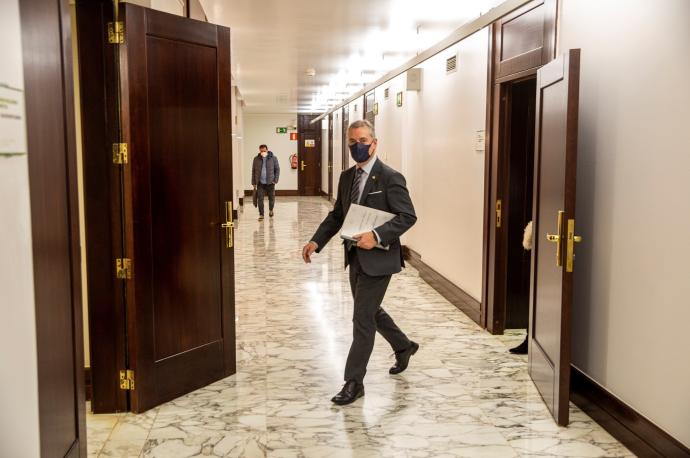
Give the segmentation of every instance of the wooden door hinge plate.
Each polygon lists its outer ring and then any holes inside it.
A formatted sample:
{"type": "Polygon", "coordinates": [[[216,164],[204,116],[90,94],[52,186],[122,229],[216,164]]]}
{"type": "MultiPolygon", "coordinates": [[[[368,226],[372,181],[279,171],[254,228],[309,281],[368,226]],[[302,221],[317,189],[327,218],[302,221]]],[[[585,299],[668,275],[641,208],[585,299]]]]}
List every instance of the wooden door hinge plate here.
{"type": "Polygon", "coordinates": [[[128,143],[113,143],[112,147],[113,161],[114,164],[128,164],[128,143]]]}
{"type": "Polygon", "coordinates": [[[120,389],[125,390],[133,391],[135,388],[135,379],[133,370],[119,370],[119,385],[120,389]]]}
{"type": "Polygon", "coordinates": [[[124,24],[121,20],[116,22],[109,22],[107,26],[108,40],[109,44],[120,44],[124,43],[124,24]]]}
{"type": "Polygon", "coordinates": [[[133,275],[132,268],[132,263],[131,259],[127,258],[116,258],[116,277],[119,279],[131,279],[133,275]]]}

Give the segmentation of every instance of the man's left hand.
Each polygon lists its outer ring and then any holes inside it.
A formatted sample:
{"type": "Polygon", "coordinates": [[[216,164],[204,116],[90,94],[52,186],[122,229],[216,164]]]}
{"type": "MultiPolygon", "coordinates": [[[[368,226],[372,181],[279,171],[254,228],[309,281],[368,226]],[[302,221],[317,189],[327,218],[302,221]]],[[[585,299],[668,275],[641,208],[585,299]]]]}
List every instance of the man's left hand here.
{"type": "Polygon", "coordinates": [[[373,249],[378,243],[375,236],[373,232],[370,231],[365,233],[354,236],[357,241],[357,247],[362,249],[369,250],[373,249]]]}

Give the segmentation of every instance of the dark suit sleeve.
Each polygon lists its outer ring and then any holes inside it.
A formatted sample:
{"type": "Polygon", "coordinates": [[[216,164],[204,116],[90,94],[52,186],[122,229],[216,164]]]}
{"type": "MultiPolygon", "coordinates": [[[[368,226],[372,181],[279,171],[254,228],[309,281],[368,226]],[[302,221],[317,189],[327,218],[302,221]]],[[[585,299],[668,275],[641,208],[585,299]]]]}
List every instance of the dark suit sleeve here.
{"type": "Polygon", "coordinates": [[[336,201],[333,209],[326,217],[320,225],[311,239],[313,241],[318,245],[316,252],[320,252],[334,235],[336,235],[341,228],[344,221],[344,214],[342,208],[342,202],[343,173],[340,177],[338,193],[336,201]]]}
{"type": "Polygon", "coordinates": [[[398,215],[386,223],[374,229],[379,236],[381,245],[388,245],[393,241],[401,236],[410,228],[414,225],[417,219],[413,205],[407,188],[405,179],[401,174],[396,172],[391,177],[387,185],[387,202],[390,209],[389,212],[398,215]]]}

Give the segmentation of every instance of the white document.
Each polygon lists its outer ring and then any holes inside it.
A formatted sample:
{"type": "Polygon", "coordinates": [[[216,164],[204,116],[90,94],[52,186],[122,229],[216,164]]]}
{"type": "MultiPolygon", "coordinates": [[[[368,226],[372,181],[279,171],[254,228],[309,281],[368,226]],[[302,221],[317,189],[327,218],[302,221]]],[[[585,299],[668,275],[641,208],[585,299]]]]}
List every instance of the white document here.
{"type": "MultiPolygon", "coordinates": [[[[391,213],[359,205],[355,203],[351,204],[342,227],[340,237],[346,240],[357,241],[353,236],[371,231],[394,218],[396,215],[391,213]]],[[[387,251],[389,247],[378,244],[376,247],[387,251]]]]}

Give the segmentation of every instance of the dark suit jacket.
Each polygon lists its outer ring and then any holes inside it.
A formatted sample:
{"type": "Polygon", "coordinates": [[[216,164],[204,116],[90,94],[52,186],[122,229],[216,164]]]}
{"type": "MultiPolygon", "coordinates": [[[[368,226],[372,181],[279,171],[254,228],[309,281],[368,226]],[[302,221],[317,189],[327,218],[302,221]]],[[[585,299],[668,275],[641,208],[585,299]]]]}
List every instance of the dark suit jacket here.
{"type": "MultiPolygon", "coordinates": [[[[395,218],[375,229],[382,245],[391,247],[388,251],[375,248],[371,250],[356,248],[359,261],[363,271],[368,275],[373,276],[389,275],[400,272],[404,264],[399,237],[415,224],[417,218],[402,174],[389,167],[378,159],[374,165],[365,184],[359,204],[365,206],[396,214],[395,218]]],[[[317,252],[321,251],[331,238],[339,233],[350,206],[350,195],[356,167],[353,167],[341,173],[338,186],[337,200],[334,207],[321,224],[311,240],[318,244],[317,252]]],[[[345,267],[348,265],[347,247],[345,249],[345,267]]]]}

